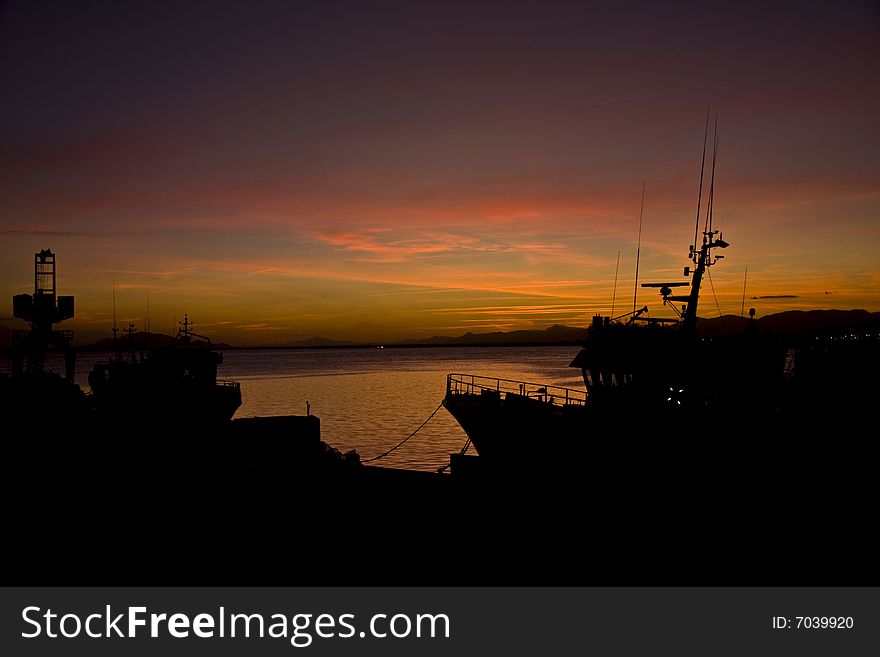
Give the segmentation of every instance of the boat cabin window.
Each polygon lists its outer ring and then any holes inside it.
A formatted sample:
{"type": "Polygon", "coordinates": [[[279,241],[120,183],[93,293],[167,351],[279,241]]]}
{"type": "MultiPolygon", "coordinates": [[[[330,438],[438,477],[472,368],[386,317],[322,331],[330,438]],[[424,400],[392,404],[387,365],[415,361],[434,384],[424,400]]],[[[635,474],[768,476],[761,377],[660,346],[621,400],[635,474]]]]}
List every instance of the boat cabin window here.
{"type": "Polygon", "coordinates": [[[631,384],[632,380],[631,373],[621,370],[609,371],[611,370],[587,369],[582,369],[584,381],[587,387],[612,386],[623,386],[631,384]]]}

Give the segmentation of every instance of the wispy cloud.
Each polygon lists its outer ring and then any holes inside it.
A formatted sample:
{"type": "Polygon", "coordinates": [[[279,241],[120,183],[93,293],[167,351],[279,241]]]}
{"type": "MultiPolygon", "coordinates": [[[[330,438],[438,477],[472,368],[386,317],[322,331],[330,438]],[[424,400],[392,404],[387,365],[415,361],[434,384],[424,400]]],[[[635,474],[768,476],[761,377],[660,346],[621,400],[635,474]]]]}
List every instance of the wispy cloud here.
{"type": "Polygon", "coordinates": [[[68,230],[46,229],[5,229],[0,231],[0,235],[23,235],[38,236],[61,237],[92,237],[101,238],[118,237],[126,235],[126,233],[120,232],[82,231],[68,230]]]}
{"type": "Polygon", "coordinates": [[[423,256],[450,253],[454,247],[451,243],[440,243],[434,240],[422,239],[403,239],[384,241],[376,237],[366,234],[346,231],[341,232],[323,231],[315,234],[315,238],[340,250],[355,252],[364,255],[366,259],[378,262],[399,262],[417,256],[423,256]]]}
{"type": "Polygon", "coordinates": [[[314,239],[335,249],[356,254],[356,259],[363,262],[384,263],[400,263],[412,260],[421,260],[443,256],[460,258],[467,256],[479,257],[491,254],[502,255],[518,255],[528,258],[569,258],[571,245],[563,241],[534,239],[543,236],[532,231],[512,231],[506,240],[478,228],[468,227],[470,233],[446,231],[423,231],[416,233],[404,230],[378,227],[362,231],[344,230],[335,231],[323,230],[314,233],[314,239]]]}

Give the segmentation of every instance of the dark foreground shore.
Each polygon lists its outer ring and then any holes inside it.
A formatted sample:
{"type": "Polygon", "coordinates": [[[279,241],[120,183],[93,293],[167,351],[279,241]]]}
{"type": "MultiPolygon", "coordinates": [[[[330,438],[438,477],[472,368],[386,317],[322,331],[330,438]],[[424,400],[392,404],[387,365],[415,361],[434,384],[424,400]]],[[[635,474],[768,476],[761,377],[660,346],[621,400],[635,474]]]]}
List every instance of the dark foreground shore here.
{"type": "MultiPolygon", "coordinates": [[[[877,581],[873,530],[876,496],[866,439],[841,434],[835,442],[792,435],[783,449],[768,449],[766,440],[753,437],[723,450],[692,446],[690,457],[675,464],[628,461],[568,465],[551,472],[534,470],[463,477],[346,465],[335,469],[298,468],[279,460],[250,465],[197,467],[186,463],[158,468],[149,456],[121,445],[112,464],[8,463],[4,479],[9,583],[84,584],[372,584],[559,584],[863,584],[877,581]]],[[[155,440],[149,449],[174,451],[174,441],[155,440]]]]}

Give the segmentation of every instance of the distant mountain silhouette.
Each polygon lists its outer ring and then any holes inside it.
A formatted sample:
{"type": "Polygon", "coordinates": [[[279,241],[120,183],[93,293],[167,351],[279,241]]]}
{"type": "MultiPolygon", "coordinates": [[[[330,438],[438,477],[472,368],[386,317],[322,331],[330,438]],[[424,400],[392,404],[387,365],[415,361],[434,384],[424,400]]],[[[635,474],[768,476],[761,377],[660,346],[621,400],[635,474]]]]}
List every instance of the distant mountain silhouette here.
{"type": "MultiPolygon", "coordinates": [[[[762,332],[794,336],[818,335],[868,329],[880,329],[880,313],[863,310],[811,310],[807,311],[786,311],[765,316],[757,320],[757,329],[762,332]]],[[[394,344],[416,346],[431,345],[549,344],[575,344],[584,340],[587,332],[585,328],[555,325],[543,330],[521,330],[509,332],[467,333],[458,337],[436,336],[430,338],[404,340],[394,344]]],[[[746,328],[749,318],[736,315],[726,315],[712,318],[701,318],[698,323],[700,333],[707,336],[726,335],[740,332],[746,328]]]]}
{"type": "MultiPolygon", "coordinates": [[[[111,338],[102,338],[89,345],[84,345],[78,348],[85,351],[112,351],[118,348],[123,349],[132,348],[136,350],[145,349],[160,349],[166,347],[175,341],[175,337],[160,333],[155,334],[142,332],[132,334],[131,341],[125,334],[115,339],[111,338]]],[[[211,343],[215,349],[234,349],[231,345],[224,343],[211,343]]],[[[194,342],[204,342],[196,338],[194,342]]]]}
{"type": "MultiPolygon", "coordinates": [[[[765,316],[757,320],[757,330],[762,333],[796,337],[825,335],[864,330],[877,330],[880,326],[880,313],[858,310],[803,310],[786,311],[765,316]]],[[[748,320],[735,315],[726,315],[721,317],[701,319],[698,323],[699,332],[704,335],[727,335],[741,331],[746,327],[748,320]]]]}
{"type": "Polygon", "coordinates": [[[575,344],[586,339],[587,332],[585,328],[578,328],[561,325],[555,325],[543,330],[520,330],[508,332],[475,333],[469,332],[459,337],[439,336],[434,336],[430,338],[405,340],[395,343],[399,345],[419,345],[478,344],[482,345],[493,344],[551,344],[568,343],[575,344]]]}
{"type": "MultiPolygon", "coordinates": [[[[880,313],[859,309],[849,310],[793,310],[767,315],[757,320],[757,331],[797,337],[867,330],[880,330],[880,313]]],[[[392,346],[499,345],[535,344],[577,344],[586,338],[586,328],[554,325],[545,329],[521,330],[506,332],[468,333],[458,336],[436,336],[418,339],[407,339],[385,345],[392,346]]],[[[736,315],[725,315],[721,317],[701,318],[698,323],[700,333],[708,336],[736,334],[745,328],[749,320],[736,315]]],[[[326,348],[365,347],[370,345],[349,340],[338,340],[315,336],[305,340],[283,343],[278,347],[305,348],[326,348]]],[[[161,333],[152,334],[134,333],[132,344],[136,350],[142,348],[148,335],[150,348],[160,348],[169,345],[175,338],[161,333]]],[[[78,347],[86,351],[111,351],[115,348],[113,338],[102,338],[91,344],[78,347]]],[[[0,324],[0,349],[9,348],[9,328],[0,324]]],[[[128,343],[128,336],[120,335],[116,344],[124,348],[128,343]]],[[[233,349],[238,348],[225,343],[214,343],[214,347],[220,349],[233,349]]]]}
{"type": "Polygon", "coordinates": [[[829,334],[847,331],[871,330],[880,328],[880,312],[871,312],[860,309],[855,310],[815,310],[803,311],[799,310],[785,311],[760,318],[758,326],[759,330],[781,334],[798,335],[814,335],[829,334]]]}
{"type": "Polygon", "coordinates": [[[360,346],[356,342],[348,340],[336,340],[318,336],[314,336],[309,339],[288,343],[284,346],[295,347],[333,347],[356,346],[360,346]]]}

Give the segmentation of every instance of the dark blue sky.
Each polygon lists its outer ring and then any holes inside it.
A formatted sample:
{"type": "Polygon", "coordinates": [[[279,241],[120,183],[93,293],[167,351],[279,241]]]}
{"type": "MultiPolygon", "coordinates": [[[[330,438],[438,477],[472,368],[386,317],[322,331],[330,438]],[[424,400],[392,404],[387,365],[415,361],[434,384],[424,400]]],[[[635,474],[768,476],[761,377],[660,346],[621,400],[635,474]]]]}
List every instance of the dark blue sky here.
{"type": "Polygon", "coordinates": [[[737,266],[728,270],[732,290],[748,263],[757,293],[795,295],[766,311],[799,305],[877,306],[880,166],[880,13],[875,2],[804,3],[566,2],[5,2],[0,7],[0,217],[3,280],[16,290],[28,284],[29,253],[51,244],[86,302],[79,321],[99,325],[107,277],[164,296],[168,316],[194,305],[206,322],[226,322],[233,306],[229,336],[290,333],[375,336],[577,322],[605,302],[617,249],[630,258],[641,182],[648,180],[646,267],[675,271],[691,234],[706,105],[720,114],[718,210],[736,236],[737,266]],[[249,330],[239,316],[265,316],[249,330]],[[281,301],[263,290],[285,290],[281,301]]]}

